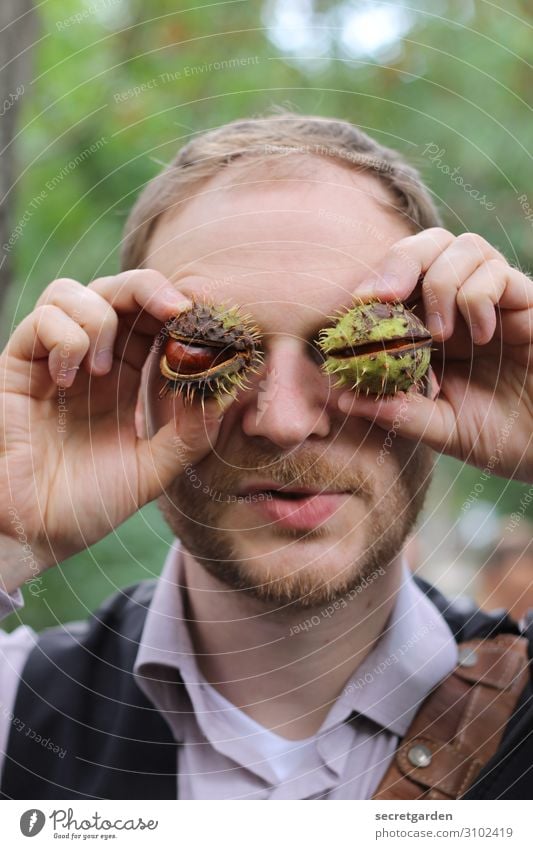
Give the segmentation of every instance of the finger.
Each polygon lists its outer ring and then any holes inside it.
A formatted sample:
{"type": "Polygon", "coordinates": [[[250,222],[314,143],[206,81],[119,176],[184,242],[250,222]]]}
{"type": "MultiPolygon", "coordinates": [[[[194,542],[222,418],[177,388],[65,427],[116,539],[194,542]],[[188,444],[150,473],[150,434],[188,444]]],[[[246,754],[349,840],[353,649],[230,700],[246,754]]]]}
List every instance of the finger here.
{"type": "Polygon", "coordinates": [[[48,369],[53,380],[67,387],[73,383],[78,369],[90,345],[90,340],[84,329],[58,307],[51,305],[44,305],[37,308],[20,323],[10,338],[6,351],[8,355],[26,363],[37,359],[48,358],[48,369]]]}
{"type": "Polygon", "coordinates": [[[193,464],[199,461],[213,449],[219,433],[224,413],[233,402],[234,397],[226,396],[220,401],[210,399],[204,402],[181,408],[174,418],[159,429],[151,439],[139,440],[137,449],[138,463],[141,484],[140,491],[142,504],[149,502],[162,493],[178,475],[182,474],[193,464]]]}
{"type": "Polygon", "coordinates": [[[517,269],[512,268],[505,260],[493,259],[482,264],[464,283],[457,293],[457,305],[470,330],[472,338],[476,344],[486,344],[493,336],[498,327],[498,318],[502,329],[496,334],[504,341],[514,345],[532,341],[531,315],[530,311],[533,307],[533,281],[517,269]],[[500,310],[499,315],[495,312],[497,306],[500,310]]]}
{"type": "MultiPolygon", "coordinates": [[[[533,308],[527,309],[510,311],[506,310],[502,310],[500,314],[500,328],[497,328],[496,336],[500,338],[507,344],[511,346],[525,345],[530,346],[533,344],[533,308]]],[[[531,351],[528,347],[524,352],[525,363],[531,370],[531,351]]]]}
{"type": "Polygon", "coordinates": [[[150,352],[153,336],[147,336],[135,332],[130,328],[121,324],[116,339],[114,356],[121,364],[125,363],[131,366],[136,370],[141,370],[150,352]]]}
{"type": "Polygon", "coordinates": [[[161,321],[147,314],[128,314],[121,320],[115,344],[115,358],[122,363],[126,363],[137,370],[141,370],[154,344],[154,338],[162,328],[161,321]]]}
{"type": "Polygon", "coordinates": [[[425,322],[434,337],[442,341],[450,337],[453,333],[456,316],[456,296],[464,282],[487,260],[497,262],[501,265],[506,263],[500,253],[482,237],[472,233],[464,233],[454,239],[434,261],[425,274],[422,284],[422,295],[425,312],[425,322]]]}
{"type": "Polygon", "coordinates": [[[144,309],[154,317],[163,322],[185,310],[191,308],[192,302],[187,298],[163,275],[153,269],[134,269],[113,276],[100,278],[89,284],[89,288],[100,295],[119,313],[137,313],[144,309]]]}
{"type": "Polygon", "coordinates": [[[426,272],[435,260],[452,242],[455,238],[453,234],[443,228],[437,227],[428,229],[414,235],[403,238],[391,246],[377,267],[374,274],[360,283],[356,290],[356,294],[365,297],[406,300],[413,292],[422,274],[426,272]]]}
{"type": "Polygon", "coordinates": [[[152,339],[161,331],[162,324],[161,320],[154,317],[147,313],[137,312],[138,313],[124,314],[121,318],[121,324],[130,328],[137,334],[141,334],[152,339]]]}
{"type": "Polygon", "coordinates": [[[507,263],[505,263],[504,275],[505,287],[499,303],[499,306],[507,310],[525,310],[533,307],[533,280],[518,269],[514,268],[507,263]]]}
{"type": "Polygon", "coordinates": [[[48,305],[55,305],[80,325],[88,335],[90,343],[84,363],[88,372],[101,375],[107,373],[111,368],[118,321],[116,312],[106,300],[97,293],[73,279],[63,278],[54,281],[45,289],[37,302],[37,306],[48,305]]]}
{"type": "Polygon", "coordinates": [[[388,431],[391,430],[399,436],[419,441],[439,452],[445,451],[452,454],[456,436],[456,425],[455,416],[450,405],[444,399],[430,400],[420,392],[398,392],[394,397],[382,399],[370,399],[355,396],[351,393],[345,393],[339,397],[338,406],[341,412],[351,416],[358,416],[378,425],[388,431]]]}

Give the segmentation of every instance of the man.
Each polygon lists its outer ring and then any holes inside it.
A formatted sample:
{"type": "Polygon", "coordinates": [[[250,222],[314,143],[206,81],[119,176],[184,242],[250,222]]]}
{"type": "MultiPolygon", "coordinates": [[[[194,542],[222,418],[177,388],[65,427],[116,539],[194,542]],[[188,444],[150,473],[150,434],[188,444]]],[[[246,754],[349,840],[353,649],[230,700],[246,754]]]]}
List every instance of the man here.
{"type": "MultiPolygon", "coordinates": [[[[429,694],[477,655],[461,656],[456,641],[478,636],[517,638],[515,623],[476,612],[455,612],[436,591],[410,577],[401,551],[423,505],[437,451],[510,479],[533,481],[531,341],[533,283],[479,235],[448,233],[418,175],[399,156],[345,122],[286,114],[239,122],[196,137],[141,194],[125,230],[122,273],[83,286],[74,280],[56,280],[45,289],[32,313],[18,325],[2,357],[2,575],[5,611],[22,603],[17,589],[50,566],[98,540],[154,498],[177,538],[159,581],[133,586],[109,600],[91,620],[37,636],[25,627],[2,639],[2,790],[6,798],[372,798],[429,694]],[[315,339],[335,311],[352,304],[354,296],[403,301],[415,309],[434,335],[430,392],[413,391],[378,401],[335,388],[322,369],[315,339]],[[261,331],[265,363],[248,388],[220,407],[213,399],[187,406],[173,396],[159,400],[158,353],[150,347],[163,322],[190,306],[192,299],[239,305],[261,331]]],[[[410,783],[431,799],[464,795],[483,764],[474,751],[458,788],[410,783]]],[[[509,759],[530,692],[522,678],[521,697],[507,729],[499,719],[500,756],[509,759]]],[[[514,755],[512,776],[494,788],[494,757],[478,795],[510,793],[524,771],[514,755]]],[[[420,743],[406,753],[419,772],[431,762],[431,751],[420,743]]]]}

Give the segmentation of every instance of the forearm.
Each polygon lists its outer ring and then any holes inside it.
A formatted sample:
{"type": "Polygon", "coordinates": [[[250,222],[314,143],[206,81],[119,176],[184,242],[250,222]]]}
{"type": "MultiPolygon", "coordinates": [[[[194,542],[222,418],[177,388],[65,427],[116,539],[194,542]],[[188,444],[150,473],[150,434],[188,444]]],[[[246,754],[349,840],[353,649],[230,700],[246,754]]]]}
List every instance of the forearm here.
{"type": "Polygon", "coordinates": [[[0,534],[0,589],[10,594],[27,583],[40,582],[40,576],[46,567],[28,542],[23,530],[22,526],[19,522],[14,528],[17,533],[17,539],[0,534]],[[19,535],[17,528],[21,529],[19,535]]]}
{"type": "MultiPolygon", "coordinates": [[[[0,774],[2,771],[3,763],[9,735],[13,729],[19,731],[23,730],[23,725],[14,713],[15,700],[22,671],[28,656],[35,643],[36,635],[32,629],[26,626],[20,626],[11,633],[6,633],[0,630],[0,774]]],[[[19,609],[23,606],[22,596],[17,591],[11,596],[0,590],[0,621],[15,610],[19,609]]]]}

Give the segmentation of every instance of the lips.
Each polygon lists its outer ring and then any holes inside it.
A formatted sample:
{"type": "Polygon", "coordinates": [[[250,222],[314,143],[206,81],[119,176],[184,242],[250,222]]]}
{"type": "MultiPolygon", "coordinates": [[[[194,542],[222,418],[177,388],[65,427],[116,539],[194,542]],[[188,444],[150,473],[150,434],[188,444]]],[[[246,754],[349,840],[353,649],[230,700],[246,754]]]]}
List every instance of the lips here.
{"type": "Polygon", "coordinates": [[[247,506],[260,514],[268,522],[282,527],[303,530],[311,530],[325,523],[354,493],[350,491],[337,491],[325,489],[317,490],[301,487],[290,487],[271,482],[265,482],[247,486],[241,490],[239,494],[247,497],[247,506]]]}

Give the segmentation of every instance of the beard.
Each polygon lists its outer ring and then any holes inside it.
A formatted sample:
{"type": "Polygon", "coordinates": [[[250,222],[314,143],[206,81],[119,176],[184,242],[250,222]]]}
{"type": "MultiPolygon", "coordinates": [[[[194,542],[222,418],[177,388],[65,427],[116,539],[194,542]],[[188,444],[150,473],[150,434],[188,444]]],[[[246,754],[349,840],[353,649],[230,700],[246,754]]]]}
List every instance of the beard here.
{"type": "Polygon", "coordinates": [[[395,476],[379,488],[377,475],[367,469],[363,472],[351,463],[341,466],[332,464],[323,450],[320,454],[307,449],[294,454],[275,452],[270,442],[267,450],[252,439],[238,451],[239,466],[212,454],[178,477],[158,500],[159,509],[172,531],[195,560],[227,589],[241,591],[270,606],[302,609],[319,608],[366,586],[398,556],[422,509],[434,468],[434,452],[424,445],[398,438],[382,469],[396,470],[395,476]],[[227,522],[236,501],[235,495],[252,476],[262,476],[281,486],[326,490],[349,490],[364,508],[364,515],[347,528],[341,538],[325,524],[306,531],[269,526],[268,550],[264,556],[246,556],[242,546],[246,534],[257,541],[257,526],[231,528],[227,522]],[[338,549],[342,543],[349,549],[342,555],[338,549]]]}

